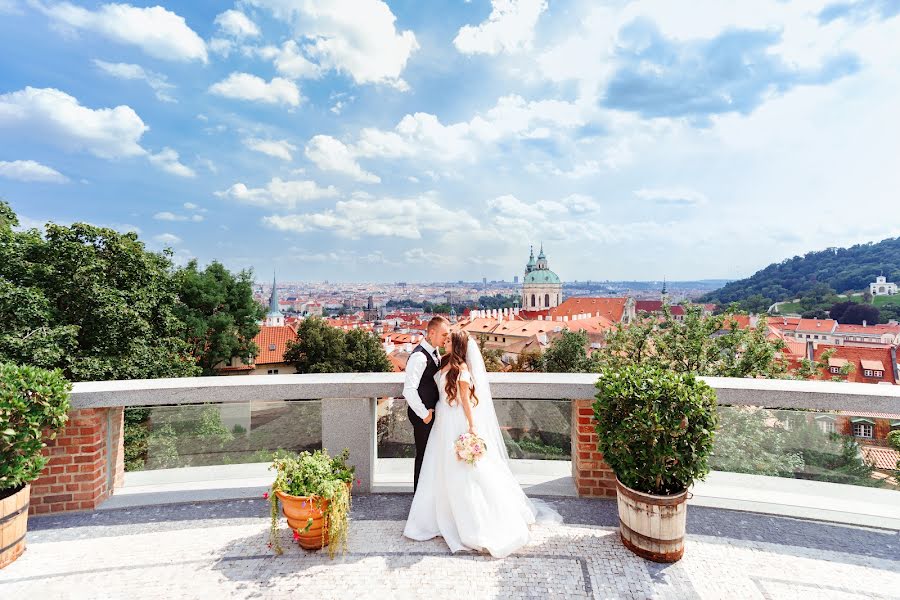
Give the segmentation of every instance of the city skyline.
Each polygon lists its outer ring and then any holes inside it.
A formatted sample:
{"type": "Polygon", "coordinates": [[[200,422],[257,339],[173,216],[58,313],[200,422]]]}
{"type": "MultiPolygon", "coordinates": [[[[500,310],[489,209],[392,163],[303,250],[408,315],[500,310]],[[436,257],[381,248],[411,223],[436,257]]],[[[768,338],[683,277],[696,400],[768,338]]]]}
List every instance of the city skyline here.
{"type": "Polygon", "coordinates": [[[809,251],[900,236],[900,225],[888,218],[900,179],[893,146],[900,133],[900,55],[888,51],[900,37],[900,6],[875,0],[748,3],[707,0],[677,7],[666,1],[508,0],[434,1],[426,12],[415,2],[283,0],[133,3],[0,1],[0,193],[27,226],[78,221],[138,231],[152,249],[173,248],[177,262],[219,260],[231,269],[252,268],[261,282],[275,269],[284,281],[389,282],[510,280],[524,271],[529,246],[543,245],[562,281],[694,281],[744,278],[769,264],[809,251]]]}

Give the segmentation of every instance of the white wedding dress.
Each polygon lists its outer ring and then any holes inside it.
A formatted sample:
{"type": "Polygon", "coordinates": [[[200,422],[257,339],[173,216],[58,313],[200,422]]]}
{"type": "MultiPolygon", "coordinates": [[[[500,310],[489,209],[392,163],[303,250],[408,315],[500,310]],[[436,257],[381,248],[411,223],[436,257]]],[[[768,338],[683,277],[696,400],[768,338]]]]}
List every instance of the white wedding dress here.
{"type": "Polygon", "coordinates": [[[496,557],[506,557],[529,542],[529,525],[539,521],[561,522],[561,516],[544,503],[527,497],[509,469],[508,457],[493,405],[480,352],[476,343],[470,339],[468,350],[469,373],[461,373],[460,378],[475,383],[475,392],[479,399],[478,405],[473,408],[473,421],[477,434],[484,439],[487,447],[486,454],[473,465],[457,459],[454,446],[456,439],[469,430],[463,407],[458,402],[451,406],[447,401],[444,370],[436,374],[439,392],[439,400],[435,410],[434,421],[424,456],[418,485],[404,531],[405,537],[422,541],[442,536],[452,552],[469,550],[486,551],[496,557]]]}

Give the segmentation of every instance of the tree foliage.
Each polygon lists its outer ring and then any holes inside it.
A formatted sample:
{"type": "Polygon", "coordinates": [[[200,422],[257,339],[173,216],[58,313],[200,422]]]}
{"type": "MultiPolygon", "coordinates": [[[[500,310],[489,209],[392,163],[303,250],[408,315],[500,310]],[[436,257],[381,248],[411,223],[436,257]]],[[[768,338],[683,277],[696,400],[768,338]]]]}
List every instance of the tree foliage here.
{"type": "Polygon", "coordinates": [[[323,320],[318,318],[307,318],[302,321],[298,329],[298,340],[289,342],[285,355],[285,361],[293,364],[298,373],[388,372],[393,368],[378,339],[374,334],[361,330],[352,330],[347,332],[329,325],[323,320]]]}
{"type": "Polygon", "coordinates": [[[264,315],[264,309],[252,296],[252,272],[244,270],[235,275],[215,260],[204,269],[199,268],[196,259],[192,261],[175,273],[176,289],[181,302],[175,311],[184,324],[185,338],[204,375],[213,375],[217,364],[236,356],[243,357],[255,356],[258,350],[252,340],[260,330],[259,323],[264,315]]]}
{"type": "Polygon", "coordinates": [[[763,298],[761,304],[806,297],[821,297],[824,287],[841,292],[865,289],[882,271],[889,281],[900,278],[900,238],[889,238],[880,242],[857,245],[847,248],[830,248],[783,260],[779,263],[773,263],[748,278],[728,283],[723,287],[704,296],[701,301],[725,304],[744,301],[757,295],[763,298]]]}
{"type": "Polygon", "coordinates": [[[560,335],[553,340],[541,357],[541,370],[546,372],[565,373],[587,372],[591,370],[591,364],[587,354],[588,337],[586,333],[582,331],[563,330],[560,335]]]}

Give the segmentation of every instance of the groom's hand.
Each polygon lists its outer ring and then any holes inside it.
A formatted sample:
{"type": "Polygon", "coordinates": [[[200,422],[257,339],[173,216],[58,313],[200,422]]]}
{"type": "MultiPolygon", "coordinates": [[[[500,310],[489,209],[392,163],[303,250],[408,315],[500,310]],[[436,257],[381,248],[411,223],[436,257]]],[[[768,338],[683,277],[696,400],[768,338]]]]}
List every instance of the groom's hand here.
{"type": "Polygon", "coordinates": [[[434,410],[433,409],[429,409],[427,414],[425,418],[422,419],[425,424],[429,424],[432,421],[433,417],[434,410]]]}

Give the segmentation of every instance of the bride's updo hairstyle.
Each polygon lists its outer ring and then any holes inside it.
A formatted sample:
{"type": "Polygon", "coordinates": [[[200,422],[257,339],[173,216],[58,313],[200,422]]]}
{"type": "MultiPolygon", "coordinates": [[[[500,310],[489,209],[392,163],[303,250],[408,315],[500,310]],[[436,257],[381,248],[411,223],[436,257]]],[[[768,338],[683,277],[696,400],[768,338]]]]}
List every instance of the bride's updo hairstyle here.
{"type": "MultiPolygon", "coordinates": [[[[451,332],[451,351],[442,357],[441,367],[449,365],[446,377],[445,389],[447,396],[447,401],[451,406],[455,404],[458,396],[458,383],[461,367],[466,364],[469,335],[464,331],[451,332]]],[[[474,382],[470,382],[470,396],[475,407],[478,403],[478,399],[475,393],[474,382]]]]}

